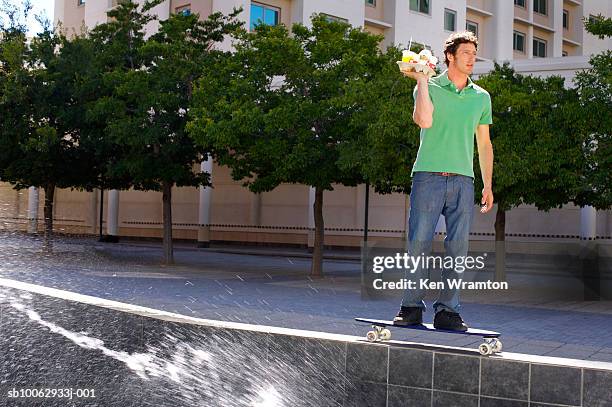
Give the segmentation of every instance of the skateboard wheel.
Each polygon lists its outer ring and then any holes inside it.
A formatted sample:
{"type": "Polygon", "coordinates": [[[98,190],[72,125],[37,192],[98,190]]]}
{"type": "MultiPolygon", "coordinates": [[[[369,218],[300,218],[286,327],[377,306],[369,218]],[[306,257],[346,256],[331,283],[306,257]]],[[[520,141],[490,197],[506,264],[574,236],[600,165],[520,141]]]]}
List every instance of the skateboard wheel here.
{"type": "Polygon", "coordinates": [[[483,343],[479,345],[479,351],[481,355],[486,356],[492,354],[493,352],[492,346],[488,343],[483,343]]]}
{"type": "Polygon", "coordinates": [[[500,339],[499,341],[499,338],[486,338],[484,343],[488,343],[492,349],[492,353],[497,353],[501,352],[502,348],[502,344],[500,339]]]}
{"type": "Polygon", "coordinates": [[[380,340],[390,340],[391,336],[391,332],[389,329],[385,328],[386,329],[382,329],[379,336],[380,336],[380,340]]]}
{"type": "Polygon", "coordinates": [[[374,331],[369,331],[366,336],[366,339],[370,342],[376,342],[379,338],[378,332],[374,331]]]}

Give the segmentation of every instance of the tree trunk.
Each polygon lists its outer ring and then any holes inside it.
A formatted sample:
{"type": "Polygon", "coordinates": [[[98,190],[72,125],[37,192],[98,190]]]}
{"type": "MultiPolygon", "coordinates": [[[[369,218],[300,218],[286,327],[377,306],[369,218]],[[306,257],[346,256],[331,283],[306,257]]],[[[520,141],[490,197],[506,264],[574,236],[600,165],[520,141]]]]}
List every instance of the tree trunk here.
{"type": "Polygon", "coordinates": [[[173,254],[172,231],[172,212],[171,203],[172,201],[171,192],[173,184],[168,182],[162,182],[163,204],[163,258],[165,264],[173,264],[174,262],[173,254]]]}
{"type": "Polygon", "coordinates": [[[315,231],[312,260],[311,269],[311,277],[316,278],[322,278],[323,276],[322,264],[323,256],[324,232],[323,205],[323,189],[320,187],[316,187],[315,190],[314,215],[315,227],[315,231]]]}
{"type": "Polygon", "coordinates": [[[495,231],[495,281],[501,282],[506,281],[505,262],[506,251],[505,240],[505,224],[506,214],[504,209],[503,211],[499,205],[496,212],[495,231]]]}
{"type": "Polygon", "coordinates": [[[55,188],[55,184],[47,184],[44,188],[45,193],[44,214],[44,221],[45,225],[44,229],[44,233],[43,250],[46,252],[52,252],[53,217],[53,208],[55,188]]]}

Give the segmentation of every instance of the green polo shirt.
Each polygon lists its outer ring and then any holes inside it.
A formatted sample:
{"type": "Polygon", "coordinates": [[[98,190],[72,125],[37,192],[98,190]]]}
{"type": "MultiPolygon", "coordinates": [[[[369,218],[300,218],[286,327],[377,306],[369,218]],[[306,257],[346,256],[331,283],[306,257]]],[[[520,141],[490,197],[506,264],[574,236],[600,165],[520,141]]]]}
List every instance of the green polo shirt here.
{"type": "MultiPolygon", "coordinates": [[[[420,130],[420,145],[411,175],[417,171],[444,172],[451,172],[474,177],[473,165],[475,132],[478,125],[483,124],[492,124],[492,113],[490,96],[488,92],[476,84],[468,77],[468,84],[460,92],[449,78],[446,70],[438,76],[430,78],[428,84],[429,95],[434,107],[432,127],[420,130]]],[[[413,96],[416,104],[418,86],[414,87],[413,96]]]]}

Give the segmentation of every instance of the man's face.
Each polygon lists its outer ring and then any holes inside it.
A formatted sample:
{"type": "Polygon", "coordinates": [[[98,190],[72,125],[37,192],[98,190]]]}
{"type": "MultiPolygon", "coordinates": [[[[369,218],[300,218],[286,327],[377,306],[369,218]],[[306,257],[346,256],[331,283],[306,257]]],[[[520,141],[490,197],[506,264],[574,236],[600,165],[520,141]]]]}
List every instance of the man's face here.
{"type": "Polygon", "coordinates": [[[458,47],[454,55],[448,54],[449,63],[449,67],[454,65],[454,68],[462,73],[467,75],[471,75],[476,58],[476,54],[477,54],[475,45],[471,43],[461,43],[458,47]]]}

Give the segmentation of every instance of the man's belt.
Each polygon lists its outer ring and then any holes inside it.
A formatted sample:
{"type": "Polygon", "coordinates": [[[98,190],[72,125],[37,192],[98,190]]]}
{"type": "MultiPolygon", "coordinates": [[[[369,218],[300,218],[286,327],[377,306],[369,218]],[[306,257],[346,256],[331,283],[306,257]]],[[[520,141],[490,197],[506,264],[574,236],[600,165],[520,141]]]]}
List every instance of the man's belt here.
{"type": "Polygon", "coordinates": [[[434,174],[444,176],[454,176],[459,175],[461,174],[446,172],[431,172],[434,174]]]}

